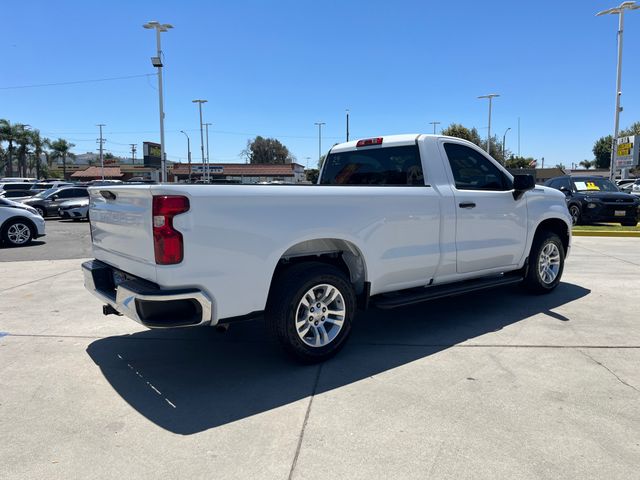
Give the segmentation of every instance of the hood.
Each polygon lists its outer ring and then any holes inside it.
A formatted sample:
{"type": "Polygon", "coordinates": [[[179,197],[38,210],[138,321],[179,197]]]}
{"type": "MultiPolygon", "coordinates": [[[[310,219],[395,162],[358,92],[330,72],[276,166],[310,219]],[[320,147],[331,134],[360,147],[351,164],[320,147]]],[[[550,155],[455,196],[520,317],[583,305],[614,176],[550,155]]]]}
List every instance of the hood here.
{"type": "Polygon", "coordinates": [[[637,197],[633,195],[621,192],[590,191],[581,191],[573,194],[583,197],[588,197],[605,201],[610,201],[614,202],[619,201],[626,203],[631,202],[637,200],[637,197]]]}
{"type": "Polygon", "coordinates": [[[1,207],[15,208],[24,210],[28,211],[33,214],[38,215],[38,212],[33,208],[20,202],[13,201],[9,199],[3,198],[3,202],[0,206],[1,207]]]}

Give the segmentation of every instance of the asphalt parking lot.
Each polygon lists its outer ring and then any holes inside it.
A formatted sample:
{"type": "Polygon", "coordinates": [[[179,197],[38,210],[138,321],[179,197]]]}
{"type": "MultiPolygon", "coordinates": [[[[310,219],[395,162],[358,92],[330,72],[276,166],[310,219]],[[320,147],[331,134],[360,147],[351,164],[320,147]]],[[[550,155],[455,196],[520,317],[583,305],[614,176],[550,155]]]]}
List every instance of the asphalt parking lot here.
{"type": "MultiPolygon", "coordinates": [[[[0,250],[4,280],[0,287],[0,478],[231,478],[297,479],[342,478],[522,478],[637,479],[640,466],[640,331],[635,296],[640,289],[640,240],[632,238],[576,238],[561,285],[549,296],[531,296],[514,287],[429,303],[389,312],[369,311],[360,315],[348,346],[339,356],[320,366],[299,366],[285,359],[266,335],[261,322],[246,322],[221,335],[211,329],[147,331],[126,318],[102,315],[99,301],[83,289],[78,257],[64,260],[65,249],[37,246],[22,249],[34,256],[26,259],[17,251],[0,250]],[[41,247],[57,253],[60,259],[38,261],[41,247]]],[[[73,228],[79,238],[88,234],[87,223],[48,225],[47,243],[58,229],[73,228]]]]}

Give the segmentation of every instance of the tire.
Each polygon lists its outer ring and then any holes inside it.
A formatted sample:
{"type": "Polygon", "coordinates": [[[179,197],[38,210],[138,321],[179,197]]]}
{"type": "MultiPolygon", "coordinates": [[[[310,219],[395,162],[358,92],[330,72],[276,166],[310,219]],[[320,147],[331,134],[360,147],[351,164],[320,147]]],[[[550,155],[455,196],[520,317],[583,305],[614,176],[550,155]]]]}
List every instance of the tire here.
{"type": "Polygon", "coordinates": [[[278,274],[271,289],[265,312],[265,319],[269,330],[278,341],[288,355],[303,363],[315,363],[324,361],[335,355],[344,345],[349,335],[356,310],[356,295],[353,287],[344,273],[339,269],[331,265],[317,262],[309,262],[294,265],[278,274]],[[315,294],[315,299],[311,301],[311,294],[315,294]],[[332,310],[337,313],[325,313],[332,310]]]}
{"type": "Polygon", "coordinates": [[[564,269],[565,252],[564,247],[560,238],[557,234],[549,231],[541,231],[536,234],[530,251],[527,275],[524,280],[524,286],[529,290],[535,293],[548,293],[555,289],[559,283],[564,269]],[[554,262],[554,258],[558,259],[554,262]]]}
{"type": "Polygon", "coordinates": [[[39,206],[34,206],[35,209],[41,217],[45,218],[46,217],[46,213],[45,209],[39,206]]]}
{"type": "Polygon", "coordinates": [[[6,222],[3,226],[0,235],[3,242],[5,244],[12,247],[17,247],[26,245],[30,243],[35,235],[34,228],[30,222],[22,219],[14,219],[6,222]]]}
{"type": "Polygon", "coordinates": [[[569,211],[571,215],[572,219],[572,224],[575,225],[580,225],[581,223],[581,211],[580,206],[576,204],[573,204],[569,206],[569,211]]]}
{"type": "Polygon", "coordinates": [[[622,222],[621,225],[627,227],[635,227],[637,226],[638,222],[622,222]]]}

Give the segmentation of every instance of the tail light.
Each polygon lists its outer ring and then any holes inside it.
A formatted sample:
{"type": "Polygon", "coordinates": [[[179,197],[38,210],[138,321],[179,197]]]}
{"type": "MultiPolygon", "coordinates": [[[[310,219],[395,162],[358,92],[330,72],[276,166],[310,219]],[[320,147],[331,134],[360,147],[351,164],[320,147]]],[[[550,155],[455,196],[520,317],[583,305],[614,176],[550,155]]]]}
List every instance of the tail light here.
{"type": "Polygon", "coordinates": [[[162,265],[167,265],[180,263],[183,259],[183,239],[182,234],[173,228],[173,218],[177,215],[187,212],[190,207],[188,198],[183,196],[153,196],[153,205],[152,209],[153,221],[153,231],[155,258],[156,263],[162,265]]]}

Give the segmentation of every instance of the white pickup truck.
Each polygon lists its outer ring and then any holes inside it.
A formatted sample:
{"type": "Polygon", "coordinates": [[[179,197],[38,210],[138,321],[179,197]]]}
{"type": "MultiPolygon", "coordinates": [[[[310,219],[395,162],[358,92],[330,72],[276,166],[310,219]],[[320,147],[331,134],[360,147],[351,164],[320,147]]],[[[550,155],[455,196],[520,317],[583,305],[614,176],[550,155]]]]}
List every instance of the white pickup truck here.
{"type": "Polygon", "coordinates": [[[305,362],[321,361],[335,354],[347,341],[357,308],[391,308],[461,293],[520,282],[535,292],[549,292],[558,285],[571,241],[571,219],[562,192],[535,184],[531,175],[513,176],[474,144],[457,138],[416,134],[379,137],[335,145],[328,153],[316,185],[189,185],[173,184],[90,187],[90,216],[94,259],[83,264],[86,287],[105,303],[104,314],[123,314],[148,327],[216,326],[262,316],[286,351],[305,362]]]}

